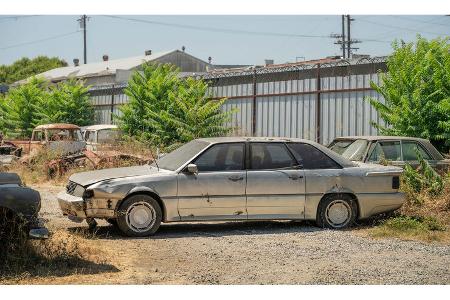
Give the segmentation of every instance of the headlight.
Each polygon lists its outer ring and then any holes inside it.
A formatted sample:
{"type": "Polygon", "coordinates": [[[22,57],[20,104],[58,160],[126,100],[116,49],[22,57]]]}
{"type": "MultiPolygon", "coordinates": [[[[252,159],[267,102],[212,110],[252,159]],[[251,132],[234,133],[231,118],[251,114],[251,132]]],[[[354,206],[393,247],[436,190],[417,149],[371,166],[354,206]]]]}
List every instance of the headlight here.
{"type": "Polygon", "coordinates": [[[83,199],[88,199],[93,197],[94,195],[94,191],[92,190],[85,190],[83,194],[83,199]]]}

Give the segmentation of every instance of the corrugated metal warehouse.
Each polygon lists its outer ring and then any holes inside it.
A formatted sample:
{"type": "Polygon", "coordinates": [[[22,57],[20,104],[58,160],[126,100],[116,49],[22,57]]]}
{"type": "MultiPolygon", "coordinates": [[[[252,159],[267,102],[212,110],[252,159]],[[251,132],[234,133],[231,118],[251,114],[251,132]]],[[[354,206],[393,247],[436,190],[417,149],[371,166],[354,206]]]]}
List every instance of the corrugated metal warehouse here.
{"type": "MultiPolygon", "coordinates": [[[[376,112],[364,98],[368,96],[384,100],[370,86],[370,81],[379,82],[379,72],[387,70],[384,58],[366,58],[357,60],[338,60],[328,59],[302,63],[217,70],[199,75],[210,81],[212,95],[216,98],[228,98],[222,110],[227,111],[237,109],[228,125],[234,127],[233,135],[297,137],[318,141],[327,145],[335,136],[359,135],[377,135],[377,131],[370,122],[381,123],[376,112]]],[[[123,92],[126,82],[120,84],[99,86],[92,88],[92,97],[100,123],[111,123],[111,112],[118,114],[118,106],[129,101],[123,92]]]]}
{"type": "Polygon", "coordinates": [[[96,112],[96,122],[100,124],[111,124],[113,114],[119,114],[118,107],[129,101],[123,91],[132,72],[139,69],[143,62],[152,61],[159,63],[172,63],[180,68],[183,76],[194,76],[204,78],[210,82],[212,98],[227,98],[223,107],[224,111],[236,110],[229,125],[233,127],[233,135],[298,137],[317,141],[326,145],[337,136],[358,135],[378,135],[378,131],[370,123],[381,123],[377,113],[365,99],[368,96],[383,100],[370,86],[371,81],[379,83],[380,73],[386,70],[385,57],[344,60],[336,58],[329,58],[311,61],[278,65],[254,66],[236,68],[216,67],[184,52],[177,50],[167,52],[157,53],[146,52],[143,56],[113,60],[104,59],[103,62],[55,69],[41,74],[55,83],[70,77],[83,78],[91,87],[90,92],[96,112]]]}

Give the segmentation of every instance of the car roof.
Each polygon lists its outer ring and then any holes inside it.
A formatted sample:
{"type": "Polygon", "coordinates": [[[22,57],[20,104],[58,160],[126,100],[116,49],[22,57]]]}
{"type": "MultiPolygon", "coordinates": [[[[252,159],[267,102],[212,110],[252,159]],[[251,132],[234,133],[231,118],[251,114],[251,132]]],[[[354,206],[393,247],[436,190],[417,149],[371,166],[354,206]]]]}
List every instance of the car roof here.
{"type": "Polygon", "coordinates": [[[424,141],[428,142],[428,140],[426,139],[414,137],[396,136],[343,136],[339,137],[336,137],[335,140],[351,140],[362,139],[371,141],[376,140],[409,140],[424,141]]]}
{"type": "Polygon", "coordinates": [[[90,130],[95,131],[95,130],[112,129],[117,129],[118,127],[117,125],[103,124],[99,124],[97,125],[93,125],[82,128],[85,130],[90,130]]]}
{"type": "Polygon", "coordinates": [[[221,137],[203,138],[197,139],[203,141],[210,143],[235,142],[247,142],[245,141],[254,142],[302,142],[309,143],[313,141],[302,139],[297,138],[281,137],[246,137],[238,136],[236,137],[221,137]]]}
{"type": "Polygon", "coordinates": [[[429,140],[421,138],[414,137],[396,136],[345,136],[341,137],[338,137],[333,140],[352,140],[361,139],[370,141],[391,140],[407,140],[416,141],[420,142],[422,146],[424,146],[432,156],[434,159],[439,160],[443,160],[444,158],[440,152],[433,146],[429,140]]]}
{"type": "Polygon", "coordinates": [[[215,137],[211,138],[202,138],[197,140],[206,142],[212,144],[221,143],[244,142],[295,142],[309,144],[317,148],[328,156],[343,167],[354,167],[355,165],[354,163],[343,157],[335,152],[320,144],[310,140],[302,139],[298,138],[278,137],[215,137]]]}
{"type": "Polygon", "coordinates": [[[36,129],[40,130],[43,129],[80,129],[80,127],[76,125],[72,124],[60,123],[55,123],[51,124],[45,124],[36,126],[35,130],[36,129]]]}

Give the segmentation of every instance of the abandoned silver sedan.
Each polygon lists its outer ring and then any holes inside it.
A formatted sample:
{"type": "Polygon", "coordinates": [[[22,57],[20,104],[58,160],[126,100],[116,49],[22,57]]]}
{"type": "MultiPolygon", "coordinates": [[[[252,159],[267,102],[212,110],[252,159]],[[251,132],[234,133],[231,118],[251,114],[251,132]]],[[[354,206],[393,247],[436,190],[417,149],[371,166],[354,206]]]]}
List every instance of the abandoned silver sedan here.
{"type": "Polygon", "coordinates": [[[95,223],[95,218],[105,219],[114,224],[127,236],[146,236],[155,233],[162,222],[234,220],[315,220],[319,226],[338,229],[348,227],[356,220],[399,208],[404,201],[404,195],[398,191],[401,168],[351,162],[325,147],[313,142],[299,139],[226,137],[198,139],[190,142],[163,157],[152,165],[100,170],[75,174],[70,177],[66,192],[58,195],[59,204],[64,215],[75,221],[87,220],[89,224],[95,223]]]}

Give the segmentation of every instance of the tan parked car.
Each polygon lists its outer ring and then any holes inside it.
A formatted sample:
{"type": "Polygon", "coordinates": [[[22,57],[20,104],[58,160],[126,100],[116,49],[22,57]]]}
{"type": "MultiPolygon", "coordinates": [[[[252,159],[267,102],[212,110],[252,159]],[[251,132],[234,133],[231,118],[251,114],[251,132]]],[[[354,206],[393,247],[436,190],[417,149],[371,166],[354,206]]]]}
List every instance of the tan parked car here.
{"type": "Polygon", "coordinates": [[[335,138],[328,147],[332,150],[350,160],[371,163],[379,163],[383,158],[395,166],[403,167],[408,164],[416,168],[419,164],[417,156],[417,151],[432,167],[438,171],[445,171],[449,170],[450,164],[450,159],[445,159],[441,153],[426,139],[412,137],[390,136],[350,136],[335,138]]]}
{"type": "Polygon", "coordinates": [[[145,236],[155,233],[162,222],[229,220],[315,220],[319,226],[338,229],[348,227],[357,219],[363,219],[379,213],[394,210],[400,207],[404,201],[404,195],[398,191],[401,168],[353,163],[325,147],[313,142],[301,139],[228,137],[224,138],[209,138],[194,140],[169,153],[152,165],[102,170],[75,174],[70,177],[66,192],[59,194],[58,198],[63,214],[75,221],[86,219],[93,225],[93,218],[101,218],[117,224],[123,233],[130,236],[145,236]]]}

